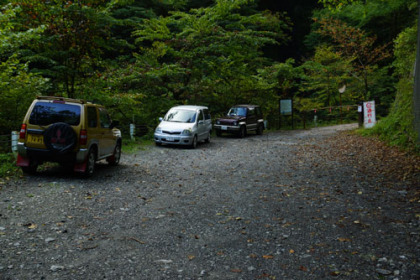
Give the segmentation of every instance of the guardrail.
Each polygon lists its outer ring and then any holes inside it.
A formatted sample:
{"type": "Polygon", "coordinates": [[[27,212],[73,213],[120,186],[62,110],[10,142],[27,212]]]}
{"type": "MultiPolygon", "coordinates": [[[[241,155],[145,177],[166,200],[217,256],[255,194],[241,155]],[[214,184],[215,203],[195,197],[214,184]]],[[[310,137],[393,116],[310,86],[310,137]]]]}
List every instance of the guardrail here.
{"type": "Polygon", "coordinates": [[[18,131],[12,131],[11,134],[5,135],[0,135],[0,151],[3,150],[8,153],[11,149],[12,152],[16,152],[17,150],[17,145],[18,141],[19,133],[18,131]]]}

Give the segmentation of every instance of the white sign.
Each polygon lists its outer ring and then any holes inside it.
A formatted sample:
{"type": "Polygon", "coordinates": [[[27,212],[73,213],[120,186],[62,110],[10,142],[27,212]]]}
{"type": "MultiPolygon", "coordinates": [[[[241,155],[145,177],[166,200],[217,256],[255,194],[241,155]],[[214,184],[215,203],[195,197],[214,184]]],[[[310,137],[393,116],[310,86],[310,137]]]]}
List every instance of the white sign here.
{"type": "Polygon", "coordinates": [[[363,103],[364,119],[364,126],[365,128],[369,128],[373,127],[376,123],[375,105],[375,101],[368,101],[370,102],[365,102],[363,103]]]}

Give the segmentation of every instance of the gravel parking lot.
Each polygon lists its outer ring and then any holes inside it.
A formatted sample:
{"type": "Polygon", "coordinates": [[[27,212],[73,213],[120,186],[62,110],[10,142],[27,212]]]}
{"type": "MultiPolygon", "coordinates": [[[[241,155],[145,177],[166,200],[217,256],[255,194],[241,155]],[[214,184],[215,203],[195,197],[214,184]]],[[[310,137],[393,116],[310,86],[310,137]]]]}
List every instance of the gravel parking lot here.
{"type": "Polygon", "coordinates": [[[359,153],[346,144],[357,124],[351,124],[310,130],[273,132],[258,136],[251,135],[243,139],[229,136],[212,139],[211,143],[199,145],[195,150],[168,146],[158,147],[153,146],[129,155],[123,154],[120,166],[110,167],[103,163],[99,165],[93,178],[86,180],[72,175],[59,168],[53,168],[16,180],[0,183],[0,279],[394,279],[420,279],[419,204],[418,170],[416,166],[399,176],[399,170],[388,172],[387,163],[398,159],[383,151],[379,159],[377,151],[359,153]]]}

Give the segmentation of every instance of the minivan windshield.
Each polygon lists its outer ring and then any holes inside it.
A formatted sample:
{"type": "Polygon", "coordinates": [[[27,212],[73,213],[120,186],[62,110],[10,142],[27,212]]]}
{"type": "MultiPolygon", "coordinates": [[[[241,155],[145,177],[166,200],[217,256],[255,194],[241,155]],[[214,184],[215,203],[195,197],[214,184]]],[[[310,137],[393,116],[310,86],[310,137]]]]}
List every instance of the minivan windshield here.
{"type": "Polygon", "coordinates": [[[246,108],[242,107],[233,107],[229,110],[228,115],[231,116],[244,116],[245,118],[246,114],[246,108]]]}
{"type": "Polygon", "coordinates": [[[29,119],[29,123],[35,125],[41,125],[43,126],[59,122],[63,122],[72,125],[77,126],[80,122],[80,117],[81,107],[77,105],[57,103],[43,102],[37,102],[34,107],[32,111],[29,119]]]}
{"type": "Polygon", "coordinates": [[[166,115],[164,119],[166,121],[171,122],[190,123],[194,123],[196,119],[196,112],[191,110],[175,109],[171,109],[166,115]]]}

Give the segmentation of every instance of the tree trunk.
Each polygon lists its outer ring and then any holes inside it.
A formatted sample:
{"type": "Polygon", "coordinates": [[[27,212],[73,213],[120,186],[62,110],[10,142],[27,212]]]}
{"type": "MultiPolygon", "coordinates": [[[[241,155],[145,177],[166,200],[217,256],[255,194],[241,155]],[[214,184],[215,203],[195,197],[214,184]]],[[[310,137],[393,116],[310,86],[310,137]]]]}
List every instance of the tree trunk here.
{"type": "Polygon", "coordinates": [[[414,78],[414,86],[413,101],[414,123],[414,128],[417,133],[417,143],[419,143],[420,145],[420,0],[418,0],[418,10],[419,8],[418,15],[417,38],[417,50],[415,67],[414,78]]]}

